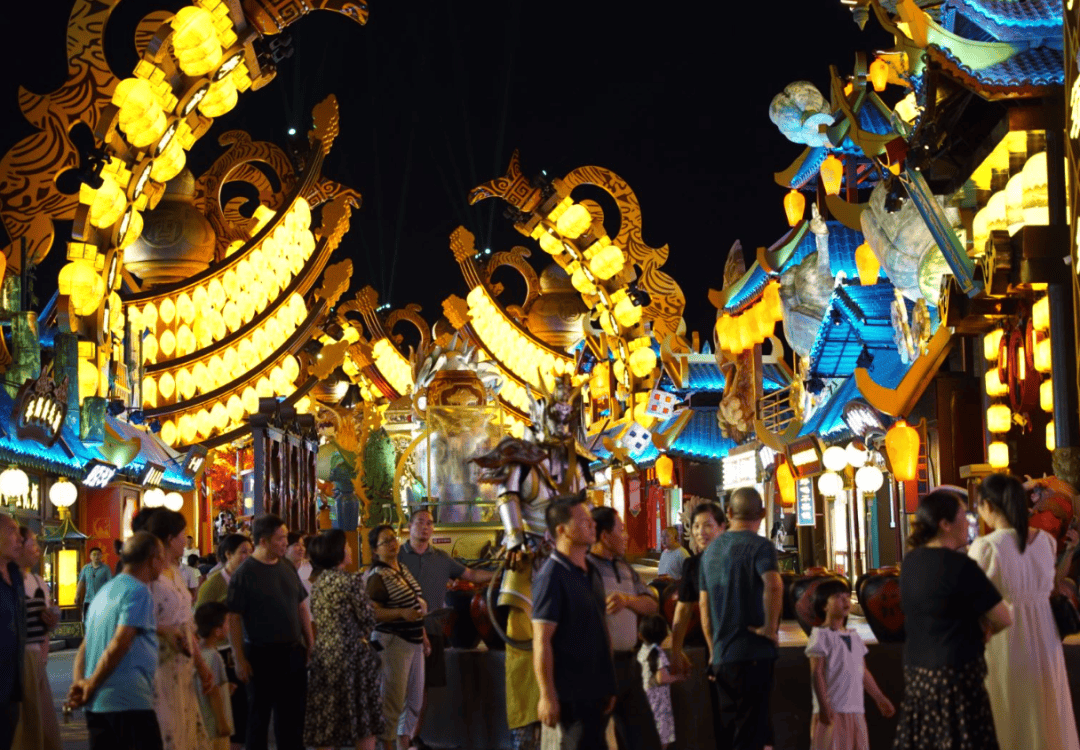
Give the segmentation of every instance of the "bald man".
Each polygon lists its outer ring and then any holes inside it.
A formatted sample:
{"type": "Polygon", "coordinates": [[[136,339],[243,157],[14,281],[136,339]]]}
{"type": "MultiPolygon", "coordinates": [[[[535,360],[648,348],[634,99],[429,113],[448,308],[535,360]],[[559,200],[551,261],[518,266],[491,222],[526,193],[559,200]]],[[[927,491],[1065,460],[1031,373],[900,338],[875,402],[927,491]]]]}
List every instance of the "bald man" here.
{"type": "Polygon", "coordinates": [[[728,505],[729,529],[712,542],[702,556],[700,567],[700,610],[710,646],[710,668],[719,711],[717,747],[727,750],[760,750],[772,742],[772,730],[769,709],[775,661],[778,656],[778,631],[782,605],[782,580],[778,570],[776,549],[768,539],[759,535],[758,530],[765,513],[761,495],[754,488],[740,488],[733,493],[728,505]]]}

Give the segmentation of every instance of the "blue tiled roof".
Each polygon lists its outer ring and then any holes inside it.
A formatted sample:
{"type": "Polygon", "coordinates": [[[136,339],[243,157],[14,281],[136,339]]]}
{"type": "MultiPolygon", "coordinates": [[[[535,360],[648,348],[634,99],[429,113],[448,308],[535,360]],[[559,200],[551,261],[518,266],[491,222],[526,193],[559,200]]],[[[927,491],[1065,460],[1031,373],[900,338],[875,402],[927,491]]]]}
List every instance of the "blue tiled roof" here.
{"type": "Polygon", "coordinates": [[[1053,37],[1060,38],[1063,20],[1061,0],[947,0],[947,4],[999,40],[1011,41],[1053,37]]]}
{"type": "Polygon", "coordinates": [[[854,377],[848,377],[826,402],[819,407],[805,424],[800,432],[800,436],[807,435],[817,435],[823,437],[836,437],[848,429],[843,419],[843,411],[846,404],[860,396],[854,377]]]}
{"type": "MultiPolygon", "coordinates": [[[[691,362],[688,366],[688,377],[684,382],[682,390],[696,392],[718,392],[723,391],[725,383],[724,375],[718,364],[714,362],[691,362]]],[[[763,367],[763,389],[768,393],[787,385],[786,379],[782,378],[775,367],[767,365],[763,367]]]]}
{"type": "Polygon", "coordinates": [[[725,311],[737,311],[744,307],[761,293],[769,280],[769,275],[755,262],[743,278],[743,283],[739,290],[729,298],[724,307],[725,311]]]}
{"type": "Polygon", "coordinates": [[[983,84],[988,86],[1016,88],[1027,86],[1045,87],[1050,86],[1059,86],[1064,84],[1064,64],[1062,51],[1044,47],[1038,47],[1023,51],[1004,61],[991,66],[979,69],[973,69],[957,58],[947,49],[940,50],[943,55],[966,74],[983,84]]]}
{"type": "MultiPolygon", "coordinates": [[[[829,242],[830,270],[833,275],[843,271],[850,277],[858,275],[854,260],[855,249],[865,240],[861,231],[850,229],[837,220],[828,220],[826,223],[829,229],[829,242]]],[[[791,256],[780,270],[784,272],[796,266],[817,250],[816,236],[808,231],[799,243],[791,256]]]]}
{"type": "Polygon", "coordinates": [[[803,187],[817,176],[819,170],[821,165],[830,152],[824,147],[813,147],[809,151],[801,166],[791,181],[786,187],[799,189],[803,187]]]}
{"type": "Polygon", "coordinates": [[[110,427],[124,438],[138,437],[141,441],[140,452],[132,462],[125,467],[120,467],[120,472],[133,477],[138,475],[148,462],[160,465],[165,467],[164,479],[161,484],[163,489],[182,490],[190,490],[194,486],[191,478],[185,476],[181,470],[181,456],[173,451],[160,440],[157,435],[107,415],[106,419],[110,427]]]}
{"type": "Polygon", "coordinates": [[[46,447],[34,441],[17,439],[13,417],[14,402],[5,389],[0,388],[0,452],[0,461],[9,462],[24,467],[55,474],[78,480],[82,480],[86,464],[93,459],[101,459],[100,454],[83,444],[76,434],[66,424],[62,427],[60,439],[51,447],[46,447]]]}
{"type": "MultiPolygon", "coordinates": [[[[693,407],[690,419],[668,450],[669,455],[689,458],[698,460],[717,461],[724,457],[730,449],[736,446],[735,442],[722,436],[716,417],[718,407],[693,407]]],[[[650,441],[644,450],[632,457],[639,466],[644,467],[652,464],[660,454],[650,441]]],[[[669,428],[679,416],[676,415],[658,424],[653,430],[661,432],[669,428]]],[[[613,439],[627,427],[622,424],[607,430],[604,435],[613,439]]],[[[602,447],[598,445],[595,452],[600,459],[610,458],[610,454],[602,447]]]]}
{"type": "MultiPolygon", "coordinates": [[[[819,329],[810,354],[812,375],[823,378],[844,377],[851,375],[864,348],[873,356],[895,349],[894,332],[891,322],[891,305],[895,298],[893,286],[884,280],[875,285],[867,286],[852,284],[840,286],[834,290],[829,308],[819,329]]],[[[910,314],[914,304],[905,300],[910,314]]]]}

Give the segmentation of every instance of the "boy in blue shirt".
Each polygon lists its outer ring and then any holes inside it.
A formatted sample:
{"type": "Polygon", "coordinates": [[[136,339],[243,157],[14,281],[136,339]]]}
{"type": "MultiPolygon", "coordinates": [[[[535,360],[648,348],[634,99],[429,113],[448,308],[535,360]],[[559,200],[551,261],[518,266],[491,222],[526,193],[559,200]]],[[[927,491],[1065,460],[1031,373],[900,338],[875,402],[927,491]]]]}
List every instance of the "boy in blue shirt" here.
{"type": "Polygon", "coordinates": [[[86,718],[91,750],[103,750],[123,747],[135,750],[162,750],[162,738],[153,707],[153,686],[158,657],[158,647],[153,599],[148,585],[158,578],[165,566],[164,551],[160,541],[150,533],[139,531],[127,540],[123,548],[123,572],[108,582],[91,601],[86,620],[86,635],[75,658],[73,680],[68,695],[68,704],[73,707],[86,706],[86,718]]]}

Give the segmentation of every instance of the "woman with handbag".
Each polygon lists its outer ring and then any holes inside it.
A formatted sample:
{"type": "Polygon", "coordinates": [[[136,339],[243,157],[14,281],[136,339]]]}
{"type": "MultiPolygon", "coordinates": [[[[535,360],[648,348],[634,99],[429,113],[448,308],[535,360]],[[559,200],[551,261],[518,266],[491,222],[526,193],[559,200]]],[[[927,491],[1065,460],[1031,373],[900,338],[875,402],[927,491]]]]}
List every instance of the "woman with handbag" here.
{"type": "Polygon", "coordinates": [[[977,507],[980,519],[993,530],[973,543],[968,551],[1012,608],[1013,625],[1005,632],[990,638],[986,648],[987,674],[986,685],[991,701],[996,732],[1002,748],[1028,748],[1032,750],[1080,750],[1061,641],[1050,603],[1055,577],[1055,539],[1047,532],[1028,527],[1027,495],[1018,479],[997,473],[982,480],[977,507]]]}

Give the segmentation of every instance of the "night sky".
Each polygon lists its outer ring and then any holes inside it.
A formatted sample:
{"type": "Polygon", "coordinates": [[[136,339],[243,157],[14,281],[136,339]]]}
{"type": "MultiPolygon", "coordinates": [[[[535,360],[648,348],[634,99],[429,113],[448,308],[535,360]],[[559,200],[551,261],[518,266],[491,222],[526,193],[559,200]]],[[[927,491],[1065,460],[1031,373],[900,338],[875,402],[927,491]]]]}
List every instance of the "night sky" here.
{"type": "MultiPolygon", "coordinates": [[[[294,55],[282,63],[276,80],[261,91],[242,94],[238,106],[202,138],[188,161],[199,173],[220,153],[215,136],[228,129],[245,128],[257,139],[286,143],[289,128],[307,130],[313,105],[334,92],[341,109],[341,131],[323,173],[362,192],[364,202],[334,259],[354,258],[354,289],[369,283],[396,307],[415,301],[431,323],[440,315],[443,298],[468,292],[446,240],[459,223],[477,234],[478,245],[497,251],[532,242],[513,231],[499,201],[467,206],[467,190],[504,172],[513,149],[520,149],[524,173],[560,176],[584,164],[607,167],[627,179],[641,201],[646,242],[671,245],[667,269],[685,290],[687,326],[707,339],[715,314],[705,295],[721,285],[722,265],[732,241],[740,239],[749,256],[758,245],[770,245],[788,230],[772,173],[788,166],[804,147],[787,142],[767,117],[770,99],[792,80],[812,80],[828,97],[828,65],[850,73],[856,50],[873,51],[892,42],[872,20],[861,33],[838,0],[740,4],[632,3],[598,0],[527,3],[520,0],[370,0],[370,21],[364,28],[335,13],[313,13],[290,28],[294,55]]],[[[0,145],[4,150],[31,130],[17,111],[17,85],[45,93],[62,81],[66,4],[57,0],[6,4],[7,45],[0,49],[0,145]]],[[[136,61],[130,35],[137,19],[154,8],[178,9],[183,4],[121,0],[107,31],[109,59],[119,77],[127,76],[136,61]]],[[[43,267],[37,291],[44,303],[55,287],[55,272],[43,267]]],[[[58,267],[64,260],[58,246],[47,265],[58,267]]],[[[533,247],[538,268],[549,256],[533,247]]]]}

